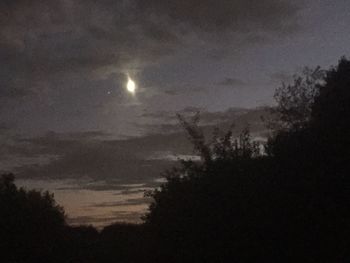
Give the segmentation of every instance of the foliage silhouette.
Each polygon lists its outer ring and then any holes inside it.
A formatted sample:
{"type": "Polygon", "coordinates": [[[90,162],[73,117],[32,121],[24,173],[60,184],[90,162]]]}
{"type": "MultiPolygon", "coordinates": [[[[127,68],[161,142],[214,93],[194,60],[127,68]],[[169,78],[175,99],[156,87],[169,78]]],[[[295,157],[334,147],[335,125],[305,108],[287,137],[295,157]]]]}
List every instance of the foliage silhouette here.
{"type": "Polygon", "coordinates": [[[63,209],[55,203],[53,196],[47,192],[41,192],[33,190],[27,191],[22,188],[17,188],[14,182],[14,176],[11,174],[4,174],[0,179],[0,248],[3,262],[45,262],[49,261],[54,262],[59,262],[59,258],[55,258],[58,247],[63,241],[62,231],[65,226],[65,218],[63,209]]]}
{"type": "Polygon", "coordinates": [[[247,131],[242,134],[238,144],[230,132],[221,136],[215,135],[211,143],[206,141],[197,124],[197,116],[191,123],[180,117],[180,121],[189,134],[196,151],[202,158],[202,162],[183,161],[181,166],[166,173],[167,182],[150,195],[155,199],[146,218],[146,223],[153,233],[159,247],[158,261],[177,262],[189,261],[196,262],[266,261],[338,262],[344,262],[348,255],[349,238],[350,200],[349,161],[350,155],[349,127],[350,101],[350,61],[343,57],[337,66],[325,72],[320,69],[304,71],[301,77],[296,76],[293,85],[288,86],[284,85],[276,91],[275,97],[278,103],[275,110],[279,119],[275,121],[274,131],[266,146],[265,154],[260,154],[259,147],[252,142],[247,131]]]}
{"type": "Polygon", "coordinates": [[[325,71],[318,67],[312,69],[305,67],[300,75],[294,75],[292,84],[281,83],[283,85],[276,89],[274,96],[277,103],[276,107],[272,108],[272,113],[277,115],[277,118],[274,118],[270,124],[271,128],[279,130],[292,130],[304,128],[309,123],[315,98],[318,94],[321,86],[324,81],[325,71]]]}

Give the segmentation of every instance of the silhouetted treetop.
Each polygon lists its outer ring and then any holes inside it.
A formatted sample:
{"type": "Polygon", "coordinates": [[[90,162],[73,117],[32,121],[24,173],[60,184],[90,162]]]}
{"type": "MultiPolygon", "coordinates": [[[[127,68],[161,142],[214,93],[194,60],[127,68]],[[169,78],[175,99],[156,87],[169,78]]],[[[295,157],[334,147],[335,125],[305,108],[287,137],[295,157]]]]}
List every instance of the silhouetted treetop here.
{"type": "Polygon", "coordinates": [[[301,84],[305,81],[298,78],[294,86],[289,86],[276,93],[278,100],[277,110],[280,114],[280,118],[276,123],[282,123],[287,129],[279,129],[269,141],[267,152],[272,155],[282,157],[286,160],[290,160],[289,155],[295,156],[294,160],[304,165],[322,166],[324,170],[326,165],[334,169],[338,162],[345,164],[349,160],[350,150],[349,128],[350,110],[350,61],[343,57],[339,62],[337,66],[325,71],[316,71],[316,78],[309,77],[310,81],[305,80],[308,84],[301,84]]]}
{"type": "Polygon", "coordinates": [[[305,67],[300,75],[293,75],[293,83],[291,84],[282,83],[280,87],[276,89],[274,96],[277,103],[276,107],[272,109],[272,113],[278,115],[271,124],[273,129],[281,130],[300,129],[309,123],[315,98],[318,96],[321,85],[324,81],[325,71],[318,67],[312,69],[305,67]]]}
{"type": "Polygon", "coordinates": [[[65,225],[65,215],[62,207],[56,204],[53,195],[48,192],[42,192],[34,190],[27,191],[23,188],[18,188],[14,183],[14,176],[11,174],[5,174],[0,177],[0,249],[4,260],[12,262],[58,262],[60,258],[53,259],[53,253],[59,244],[63,241],[62,236],[65,225]]]}

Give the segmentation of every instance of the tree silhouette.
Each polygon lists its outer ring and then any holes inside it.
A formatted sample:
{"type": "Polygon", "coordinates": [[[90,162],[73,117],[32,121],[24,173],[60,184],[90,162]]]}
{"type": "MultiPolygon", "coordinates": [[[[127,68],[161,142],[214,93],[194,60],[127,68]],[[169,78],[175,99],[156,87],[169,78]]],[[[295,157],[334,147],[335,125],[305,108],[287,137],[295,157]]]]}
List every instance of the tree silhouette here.
{"type": "Polygon", "coordinates": [[[62,235],[65,225],[65,218],[63,209],[55,203],[53,195],[47,192],[41,192],[33,190],[27,191],[22,188],[17,188],[14,182],[14,176],[11,174],[3,174],[0,179],[0,239],[1,261],[10,262],[59,262],[58,252],[56,251],[63,241],[62,235]]]}
{"type": "Polygon", "coordinates": [[[318,67],[312,69],[305,67],[300,75],[294,75],[292,84],[283,83],[275,92],[274,97],[277,103],[276,107],[272,108],[272,113],[277,115],[277,118],[274,118],[270,124],[271,127],[276,130],[292,130],[304,128],[309,123],[315,98],[318,96],[320,88],[323,82],[325,74],[325,71],[318,67]]]}
{"type": "Polygon", "coordinates": [[[197,117],[194,122],[189,122],[180,117],[181,122],[190,135],[196,151],[201,157],[202,161],[198,162],[191,160],[181,161],[181,166],[168,171],[164,175],[167,179],[167,183],[163,184],[160,189],[156,189],[151,195],[154,200],[150,207],[150,211],[146,218],[146,225],[151,228],[160,247],[159,261],[178,262],[190,260],[194,262],[212,262],[216,260],[224,260],[231,257],[240,250],[248,248],[248,242],[254,234],[252,229],[247,228],[248,223],[257,231],[255,219],[257,213],[263,213],[260,209],[248,211],[246,207],[252,205],[258,207],[260,198],[252,198],[252,195],[261,195],[263,189],[259,189],[260,179],[254,176],[259,172],[264,173],[265,160],[259,153],[259,145],[251,140],[248,130],[244,130],[238,138],[234,138],[231,130],[221,135],[219,130],[215,131],[212,141],[207,143],[196,123],[197,117]],[[246,226],[242,225],[242,221],[247,222],[246,226]],[[238,242],[239,237],[243,238],[238,242]]]}
{"type": "MultiPolygon", "coordinates": [[[[309,110],[302,110],[306,107],[301,106],[297,103],[289,108],[298,108],[297,112],[302,112],[306,113],[307,118],[303,118],[302,125],[298,125],[297,130],[290,123],[290,119],[285,117],[281,118],[280,122],[285,122],[285,126],[289,126],[289,129],[277,129],[276,133],[270,140],[268,144],[268,152],[282,160],[291,161],[290,155],[294,156],[294,161],[299,163],[299,167],[308,167],[313,169],[332,170],[347,166],[349,159],[349,152],[350,139],[348,135],[350,131],[349,125],[350,113],[350,79],[349,75],[350,69],[350,61],[343,57],[337,65],[324,73],[323,79],[316,78],[317,81],[310,81],[314,85],[296,88],[297,91],[287,90],[279,100],[278,109],[283,108],[285,98],[293,98],[298,91],[305,88],[307,90],[300,93],[312,94],[307,101],[313,102],[306,108],[309,110]]],[[[285,112],[285,115],[294,115],[291,113],[285,112]]],[[[281,96],[279,91],[275,97],[281,96]]],[[[291,102],[298,99],[290,99],[291,102]]],[[[295,96],[302,97],[300,94],[295,96]]]]}
{"type": "Polygon", "coordinates": [[[329,69],[321,82],[317,86],[318,91],[312,100],[311,109],[306,125],[298,129],[280,130],[269,140],[269,153],[276,161],[276,165],[284,175],[280,185],[295,185],[298,196],[293,198],[303,204],[301,209],[297,212],[304,221],[303,228],[309,234],[308,238],[299,233],[304,239],[303,243],[310,242],[315,250],[323,251],[325,256],[322,260],[335,261],[336,254],[340,262],[346,258],[347,251],[346,247],[350,244],[349,239],[349,228],[348,219],[350,219],[350,200],[349,196],[350,182],[349,174],[350,166],[350,141],[349,137],[350,97],[350,61],[343,57],[336,67],[329,69]],[[312,236],[316,241],[310,241],[312,236]]]}
{"type": "Polygon", "coordinates": [[[220,136],[218,131],[211,141],[207,142],[197,125],[198,117],[189,122],[180,117],[181,122],[188,133],[196,151],[202,158],[202,162],[182,161],[180,166],[165,173],[167,182],[150,194],[154,200],[146,217],[146,224],[154,236],[158,249],[158,262],[227,262],[266,261],[279,262],[283,261],[296,262],[342,262],[346,260],[350,243],[350,229],[349,225],[350,213],[350,181],[348,176],[350,163],[349,119],[350,109],[350,61],[342,58],[337,66],[325,72],[318,69],[304,71],[303,76],[295,78],[293,85],[283,86],[276,92],[278,118],[276,128],[266,147],[266,154],[261,154],[258,146],[251,139],[247,130],[237,139],[229,132],[220,136]]]}

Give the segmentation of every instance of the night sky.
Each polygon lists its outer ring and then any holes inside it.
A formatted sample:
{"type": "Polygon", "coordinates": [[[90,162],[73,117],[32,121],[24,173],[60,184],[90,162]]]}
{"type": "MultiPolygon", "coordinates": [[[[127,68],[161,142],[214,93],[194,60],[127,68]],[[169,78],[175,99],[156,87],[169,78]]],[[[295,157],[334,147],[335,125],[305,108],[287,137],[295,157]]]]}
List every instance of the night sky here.
{"type": "Polygon", "coordinates": [[[18,184],[31,188],[49,189],[55,193],[56,200],[65,207],[71,223],[88,223],[103,225],[114,220],[136,222],[147,206],[142,190],[149,190],[161,183],[160,172],[172,165],[178,157],[195,158],[185,135],[177,123],[175,113],[190,114],[200,110],[204,129],[216,125],[223,128],[235,121],[237,130],[250,123],[254,137],[264,136],[265,126],[259,122],[264,106],[273,105],[273,91],[283,82],[291,81],[292,75],[306,66],[314,67],[319,65],[325,68],[336,64],[341,56],[350,54],[350,2],[346,0],[296,0],[292,1],[274,0],[175,0],[171,1],[151,0],[54,0],[50,1],[2,0],[0,4],[0,171],[12,171],[17,177],[18,184]],[[135,94],[127,91],[128,77],[136,83],[135,94]]]}

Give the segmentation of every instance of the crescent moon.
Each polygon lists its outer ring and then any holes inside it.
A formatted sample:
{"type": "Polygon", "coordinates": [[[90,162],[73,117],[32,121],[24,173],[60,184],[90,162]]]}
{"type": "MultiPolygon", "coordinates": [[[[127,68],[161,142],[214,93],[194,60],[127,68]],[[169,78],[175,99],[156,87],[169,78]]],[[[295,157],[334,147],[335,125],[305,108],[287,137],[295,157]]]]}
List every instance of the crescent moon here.
{"type": "Polygon", "coordinates": [[[127,88],[128,92],[133,93],[131,94],[135,94],[136,89],[136,85],[134,81],[129,77],[128,76],[127,88]]]}

